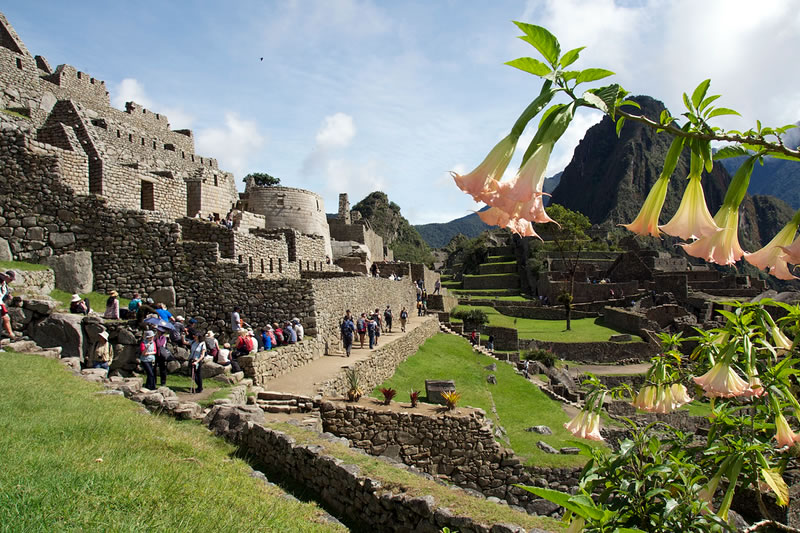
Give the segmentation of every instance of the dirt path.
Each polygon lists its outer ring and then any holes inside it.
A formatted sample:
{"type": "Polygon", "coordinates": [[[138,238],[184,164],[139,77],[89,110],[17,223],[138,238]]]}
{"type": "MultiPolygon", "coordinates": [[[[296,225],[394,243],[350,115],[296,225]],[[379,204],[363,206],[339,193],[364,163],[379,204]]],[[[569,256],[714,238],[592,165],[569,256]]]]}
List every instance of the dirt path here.
{"type": "MultiPolygon", "coordinates": [[[[370,353],[368,346],[368,339],[365,339],[364,349],[360,348],[360,342],[355,341],[350,358],[346,357],[340,344],[341,354],[324,356],[312,362],[267,382],[264,386],[264,389],[281,392],[287,392],[312,396],[317,394],[317,384],[331,378],[344,368],[368,357],[370,353]]],[[[400,333],[399,324],[394,328],[392,333],[382,333],[379,339],[379,347],[383,347],[402,337],[426,321],[438,319],[434,316],[426,317],[410,317],[405,333],[400,333]]]]}

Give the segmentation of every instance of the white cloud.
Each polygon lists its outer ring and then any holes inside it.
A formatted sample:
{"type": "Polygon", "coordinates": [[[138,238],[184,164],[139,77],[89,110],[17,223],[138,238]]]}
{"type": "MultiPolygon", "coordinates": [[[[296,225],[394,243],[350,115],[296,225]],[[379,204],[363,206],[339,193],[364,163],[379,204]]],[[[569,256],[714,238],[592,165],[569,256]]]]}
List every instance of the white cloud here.
{"type": "Polygon", "coordinates": [[[124,111],[126,102],[134,102],[150,111],[166,115],[172,129],[183,129],[190,128],[193,121],[193,116],[182,109],[178,108],[161,105],[153,101],[148,95],[142,83],[134,78],[125,78],[112,88],[112,106],[124,111]]]}
{"type": "Polygon", "coordinates": [[[221,168],[229,169],[238,177],[242,177],[246,172],[250,159],[261,151],[266,139],[261,134],[255,121],[240,118],[238,114],[229,111],[225,116],[225,127],[217,127],[205,128],[195,133],[197,153],[213,154],[218,160],[221,168]]]}
{"type": "Polygon", "coordinates": [[[373,191],[386,189],[387,181],[381,171],[382,166],[378,160],[370,160],[359,163],[344,159],[331,159],[327,161],[325,171],[327,193],[338,193],[347,191],[352,198],[360,198],[373,191]]]}
{"type": "Polygon", "coordinates": [[[356,130],[352,116],[339,112],[325,118],[322,126],[316,136],[316,140],[318,148],[343,148],[349,145],[355,135],[356,130]]]}

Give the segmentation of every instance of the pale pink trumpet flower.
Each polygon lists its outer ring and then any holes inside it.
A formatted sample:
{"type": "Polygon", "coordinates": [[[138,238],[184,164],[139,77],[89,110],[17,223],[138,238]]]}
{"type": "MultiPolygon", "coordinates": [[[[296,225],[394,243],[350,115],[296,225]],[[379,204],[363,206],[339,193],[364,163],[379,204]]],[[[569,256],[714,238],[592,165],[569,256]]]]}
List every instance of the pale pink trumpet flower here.
{"type": "Polygon", "coordinates": [[[603,439],[599,432],[599,424],[600,418],[599,413],[592,413],[588,411],[581,411],[563,426],[576,437],[592,440],[602,441],[603,439]]]}
{"type": "Polygon", "coordinates": [[[790,446],[795,442],[800,440],[800,435],[795,434],[790,427],[786,419],[781,412],[779,413],[775,420],[776,428],[776,433],[775,438],[777,441],[779,447],[790,446]]]}
{"type": "Polygon", "coordinates": [[[677,409],[691,402],[692,398],[688,394],[687,388],[683,384],[675,383],[671,385],[671,390],[674,404],[673,405],[674,409],[677,409]]]}
{"type": "Polygon", "coordinates": [[[678,209],[673,217],[667,224],[660,226],[660,230],[667,234],[687,240],[692,239],[698,239],[704,236],[711,235],[719,230],[707,207],[701,183],[700,174],[689,176],[685,192],[678,209]]]}
{"type": "Polygon", "coordinates": [[[705,236],[690,244],[681,245],[687,254],[704,260],[722,265],[731,265],[740,259],[745,253],[739,244],[738,237],[738,223],[739,219],[738,206],[729,206],[723,205],[714,218],[720,230],[705,236]]]}
{"type": "Polygon", "coordinates": [[[650,411],[653,407],[656,399],[657,387],[650,385],[642,387],[642,388],[637,395],[632,404],[635,408],[645,411],[650,411]]]}
{"type": "Polygon", "coordinates": [[[520,217],[535,222],[545,223],[554,221],[546,213],[541,199],[545,177],[545,173],[554,144],[553,142],[540,144],[515,177],[508,181],[500,182],[495,192],[485,201],[489,205],[497,208],[507,213],[512,217],[520,217]]]}
{"type": "Polygon", "coordinates": [[[541,237],[534,231],[530,221],[519,217],[512,217],[507,213],[495,207],[491,207],[490,209],[478,212],[479,218],[488,225],[495,226],[506,227],[523,237],[528,236],[539,238],[541,241],[541,237]]]}
{"type": "Polygon", "coordinates": [[[476,201],[481,202],[491,199],[496,191],[498,182],[502,177],[515,151],[518,135],[510,134],[499,142],[490,152],[481,164],[468,174],[462,176],[454,172],[450,172],[458,187],[463,191],[471,195],[476,201]]]}
{"type": "Polygon", "coordinates": [[[738,376],[728,363],[720,361],[713,366],[707,373],[701,376],[693,378],[695,382],[704,389],[706,397],[731,397],[740,396],[744,394],[748,387],[748,383],[738,376]]]}
{"type": "Polygon", "coordinates": [[[781,330],[777,325],[778,324],[773,324],[770,329],[774,346],[778,349],[782,351],[790,351],[792,347],[793,343],[781,330]]]}
{"type": "Polygon", "coordinates": [[[759,377],[755,374],[748,377],[748,388],[744,391],[743,396],[749,398],[756,397],[760,397],[766,393],[766,391],[763,386],[759,377]]]}
{"type": "Polygon", "coordinates": [[[650,235],[655,237],[659,237],[659,230],[658,221],[665,199],[669,183],[669,176],[662,176],[656,182],[650,191],[639,213],[633,222],[622,226],[630,231],[639,235],[650,235]]]}
{"type": "Polygon", "coordinates": [[[744,257],[746,261],[760,269],[766,270],[772,275],[780,279],[784,280],[799,279],[791,274],[788,268],[787,259],[790,256],[786,252],[793,244],[794,237],[797,230],[798,224],[793,218],[768,244],[758,251],[751,253],[746,253],[744,257]]]}

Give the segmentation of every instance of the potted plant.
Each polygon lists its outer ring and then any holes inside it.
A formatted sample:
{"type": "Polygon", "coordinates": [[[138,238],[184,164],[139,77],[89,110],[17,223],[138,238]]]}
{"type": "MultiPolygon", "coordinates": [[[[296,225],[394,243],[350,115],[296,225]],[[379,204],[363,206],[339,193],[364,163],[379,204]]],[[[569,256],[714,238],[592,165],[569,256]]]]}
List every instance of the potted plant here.
{"type": "Polygon", "coordinates": [[[363,392],[360,387],[360,377],[358,371],[354,368],[348,368],[345,372],[349,387],[347,394],[348,401],[354,402],[358,402],[363,394],[363,392]]]}
{"type": "Polygon", "coordinates": [[[394,389],[390,388],[381,388],[380,390],[384,397],[384,405],[389,405],[394,397],[397,393],[398,392],[394,389]]]}
{"type": "Polygon", "coordinates": [[[460,400],[461,394],[455,391],[448,391],[440,393],[445,401],[448,410],[452,410],[456,407],[459,400],[460,400]]]}
{"type": "Polygon", "coordinates": [[[409,393],[410,397],[411,405],[412,408],[415,408],[417,405],[420,392],[420,391],[412,389],[409,393]]]}

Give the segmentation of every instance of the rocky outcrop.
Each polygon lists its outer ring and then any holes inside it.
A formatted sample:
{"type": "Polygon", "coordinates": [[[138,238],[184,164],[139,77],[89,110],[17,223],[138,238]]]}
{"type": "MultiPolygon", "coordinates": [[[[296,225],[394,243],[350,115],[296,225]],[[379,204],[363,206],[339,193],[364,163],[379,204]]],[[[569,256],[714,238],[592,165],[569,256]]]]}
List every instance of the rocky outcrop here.
{"type": "Polygon", "coordinates": [[[55,275],[55,282],[56,288],[69,293],[85,294],[93,291],[92,256],[91,252],[85,251],[78,251],[56,256],[52,256],[45,259],[45,263],[52,269],[55,275]]]}

